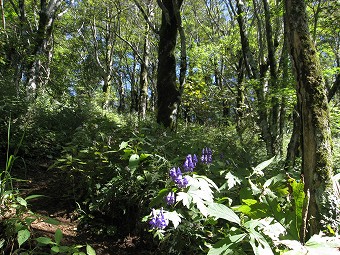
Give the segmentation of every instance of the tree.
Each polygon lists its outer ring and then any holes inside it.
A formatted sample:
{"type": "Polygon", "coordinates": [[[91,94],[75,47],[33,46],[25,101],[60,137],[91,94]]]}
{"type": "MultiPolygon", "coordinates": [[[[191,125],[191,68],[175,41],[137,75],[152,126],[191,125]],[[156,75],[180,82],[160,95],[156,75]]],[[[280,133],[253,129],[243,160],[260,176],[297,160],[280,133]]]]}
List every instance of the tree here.
{"type": "Polygon", "coordinates": [[[175,51],[178,31],[181,25],[181,23],[177,15],[184,0],[164,0],[157,2],[162,10],[162,21],[159,33],[158,66],[157,75],[157,87],[158,99],[157,104],[158,108],[157,115],[157,122],[167,127],[174,129],[177,123],[177,117],[179,109],[180,99],[180,90],[176,83],[176,64],[175,51]]]}
{"type": "MultiPolygon", "coordinates": [[[[57,16],[57,13],[62,2],[61,0],[52,0],[48,1],[44,0],[41,0],[40,3],[39,20],[38,25],[36,28],[34,39],[34,45],[33,49],[31,53],[32,59],[28,62],[27,84],[28,96],[32,95],[36,97],[37,89],[48,81],[50,74],[50,70],[49,65],[51,61],[52,57],[52,51],[53,39],[52,35],[54,22],[57,16]]],[[[19,5],[20,11],[24,15],[23,5],[19,5]]]]}
{"type": "Polygon", "coordinates": [[[333,172],[332,163],[331,136],[329,124],[329,118],[328,105],[325,86],[319,61],[313,41],[309,31],[305,4],[303,0],[285,0],[286,22],[289,37],[290,51],[296,77],[296,88],[298,104],[298,113],[301,118],[301,131],[302,140],[301,144],[302,152],[302,172],[305,184],[305,191],[309,200],[309,204],[306,211],[308,224],[308,229],[302,228],[302,242],[307,229],[309,235],[317,234],[322,230],[329,226],[336,230],[340,222],[339,199],[334,193],[332,180],[333,172]]]}

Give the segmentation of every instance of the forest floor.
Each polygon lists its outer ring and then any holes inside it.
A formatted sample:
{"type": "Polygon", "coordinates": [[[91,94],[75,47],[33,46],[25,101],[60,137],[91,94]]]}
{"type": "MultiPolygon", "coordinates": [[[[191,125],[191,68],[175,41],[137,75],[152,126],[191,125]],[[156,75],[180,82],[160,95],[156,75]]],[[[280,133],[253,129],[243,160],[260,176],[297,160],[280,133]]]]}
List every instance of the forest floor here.
{"type": "Polygon", "coordinates": [[[23,193],[23,197],[30,195],[42,195],[44,196],[29,201],[28,207],[34,214],[52,218],[60,222],[58,225],[49,224],[42,220],[36,220],[31,226],[36,236],[43,236],[53,238],[55,232],[58,227],[63,233],[62,244],[67,246],[78,245],[84,245],[88,244],[95,249],[97,255],[135,254],[137,255],[154,254],[146,243],[140,240],[140,237],[132,234],[125,236],[110,237],[94,235],[88,231],[84,230],[78,226],[79,222],[75,213],[76,205],[75,201],[69,196],[71,187],[67,187],[64,176],[59,172],[52,170],[48,170],[50,161],[42,163],[35,163],[35,167],[28,167],[26,173],[15,174],[14,176],[25,180],[18,184],[20,189],[23,193]]]}

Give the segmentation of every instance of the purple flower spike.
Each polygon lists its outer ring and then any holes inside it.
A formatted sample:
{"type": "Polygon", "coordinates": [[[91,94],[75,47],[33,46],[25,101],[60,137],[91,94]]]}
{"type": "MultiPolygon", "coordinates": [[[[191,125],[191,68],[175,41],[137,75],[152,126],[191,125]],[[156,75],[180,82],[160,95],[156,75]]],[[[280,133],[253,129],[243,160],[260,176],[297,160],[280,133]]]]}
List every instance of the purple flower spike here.
{"type": "Polygon", "coordinates": [[[168,226],[169,221],[165,217],[163,213],[163,209],[162,207],[158,215],[156,215],[156,213],[154,209],[152,211],[153,218],[150,220],[149,224],[150,224],[152,229],[163,229],[168,226]]]}
{"type": "Polygon", "coordinates": [[[178,177],[175,181],[175,184],[180,188],[186,188],[188,185],[188,179],[185,177],[181,178],[183,177],[181,175],[179,179],[178,177]]]}
{"type": "Polygon", "coordinates": [[[177,176],[177,171],[175,167],[171,169],[170,169],[169,173],[170,177],[174,180],[177,176]]]}
{"type": "Polygon", "coordinates": [[[203,148],[202,153],[201,162],[205,164],[209,164],[212,163],[212,150],[210,148],[206,147],[207,148],[203,148]]]}
{"type": "Polygon", "coordinates": [[[197,158],[196,155],[195,154],[193,158],[191,155],[192,154],[188,154],[184,163],[183,166],[185,172],[190,172],[188,171],[192,172],[196,165],[197,158]],[[196,157],[196,159],[194,158],[196,157]]]}
{"type": "Polygon", "coordinates": [[[176,185],[180,188],[184,188],[188,186],[188,182],[187,178],[182,176],[182,173],[179,167],[178,166],[177,170],[174,168],[171,169],[169,173],[170,176],[176,185]]]}
{"type": "Polygon", "coordinates": [[[165,198],[167,204],[169,205],[173,205],[175,202],[175,193],[173,192],[169,192],[167,196],[165,198]]]}
{"type": "Polygon", "coordinates": [[[192,162],[194,163],[195,167],[198,162],[198,160],[196,154],[194,154],[192,158],[192,162]]]}

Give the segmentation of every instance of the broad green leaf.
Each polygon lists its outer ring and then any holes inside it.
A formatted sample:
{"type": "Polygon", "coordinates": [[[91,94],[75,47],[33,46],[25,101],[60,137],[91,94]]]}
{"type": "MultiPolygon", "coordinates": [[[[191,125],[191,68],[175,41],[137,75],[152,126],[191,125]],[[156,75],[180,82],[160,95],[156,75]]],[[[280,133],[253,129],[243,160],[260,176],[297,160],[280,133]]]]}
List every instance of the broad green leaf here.
{"type": "Polygon", "coordinates": [[[210,248],[207,255],[215,255],[228,254],[229,248],[232,244],[231,244],[229,239],[228,238],[224,238],[226,239],[223,239],[214,244],[212,248],[210,248]]]}
{"type": "Polygon", "coordinates": [[[272,185],[280,182],[282,183],[282,181],[286,179],[286,176],[283,174],[279,174],[275,176],[274,176],[269,179],[263,184],[263,188],[266,188],[272,185]]]}
{"type": "Polygon", "coordinates": [[[129,168],[133,171],[138,167],[140,159],[139,160],[139,155],[137,154],[133,154],[130,156],[129,163],[129,168]]]}
{"type": "Polygon", "coordinates": [[[313,235],[305,244],[306,247],[316,248],[321,247],[336,248],[340,248],[340,239],[337,235],[337,237],[330,237],[319,234],[320,235],[313,235]]]}
{"type": "Polygon", "coordinates": [[[46,245],[51,244],[55,244],[50,238],[46,237],[39,237],[35,239],[38,243],[46,245]]]}
{"type": "Polygon", "coordinates": [[[151,156],[152,156],[152,154],[148,154],[142,153],[140,156],[140,160],[143,160],[151,156]]]}
{"type": "Polygon", "coordinates": [[[228,190],[232,189],[232,188],[238,184],[241,184],[241,180],[230,172],[228,172],[225,177],[226,181],[227,179],[228,190]]]}
{"type": "Polygon", "coordinates": [[[87,243],[86,248],[87,255],[96,255],[96,253],[94,249],[89,245],[87,243]]]}
{"type": "Polygon", "coordinates": [[[17,197],[16,199],[19,204],[23,206],[27,207],[27,203],[26,200],[21,197],[17,197]]]}
{"type": "Polygon", "coordinates": [[[44,222],[54,225],[60,225],[60,221],[57,220],[49,217],[45,217],[43,220],[44,222]]]}
{"type": "Polygon", "coordinates": [[[184,207],[185,205],[188,209],[189,208],[192,201],[192,197],[188,194],[185,192],[178,192],[176,197],[176,201],[182,201],[184,207]]]}
{"type": "Polygon", "coordinates": [[[175,229],[176,228],[177,228],[179,224],[181,221],[181,217],[183,216],[175,211],[171,211],[173,212],[164,212],[164,214],[165,218],[166,218],[173,223],[175,229]]]}
{"type": "Polygon", "coordinates": [[[17,239],[19,246],[19,247],[29,239],[30,235],[30,234],[29,230],[25,229],[23,230],[18,231],[17,239]]]}
{"type": "Polygon", "coordinates": [[[249,230],[249,235],[250,239],[249,242],[253,249],[255,255],[274,255],[274,254],[269,244],[265,238],[258,232],[253,228],[252,228],[250,229],[249,230]]]}
{"type": "Polygon", "coordinates": [[[241,224],[240,219],[236,213],[228,207],[222,204],[212,203],[210,204],[209,204],[207,209],[208,211],[208,215],[218,218],[224,219],[228,221],[233,222],[239,225],[241,224]]]}
{"type": "Polygon", "coordinates": [[[128,142],[125,142],[125,141],[121,143],[119,147],[119,150],[125,149],[128,145],[128,142]]]}
{"type": "Polygon", "coordinates": [[[58,228],[55,232],[55,241],[57,245],[59,245],[63,237],[63,235],[62,231],[58,228]]]}
{"type": "Polygon", "coordinates": [[[259,188],[249,179],[248,181],[250,185],[252,191],[252,195],[256,196],[257,195],[261,194],[261,192],[262,192],[260,188],[259,188]]]}
{"type": "Polygon", "coordinates": [[[37,219],[35,218],[28,217],[24,219],[26,220],[25,221],[28,226],[29,226],[37,219]]]}
{"type": "Polygon", "coordinates": [[[296,219],[298,226],[297,224],[298,229],[302,222],[302,213],[305,195],[304,188],[304,183],[302,182],[298,182],[294,179],[290,178],[292,179],[289,179],[289,183],[292,188],[293,192],[294,205],[295,207],[296,219]]]}
{"type": "Polygon", "coordinates": [[[51,251],[55,253],[59,253],[60,251],[60,250],[59,246],[53,246],[52,248],[51,246],[51,251]]]}
{"type": "Polygon", "coordinates": [[[204,180],[207,184],[208,182],[209,186],[213,187],[217,190],[219,190],[218,186],[210,179],[207,177],[203,175],[194,175],[192,176],[200,181],[203,181],[204,180]]]}
{"type": "Polygon", "coordinates": [[[272,158],[261,163],[255,167],[253,169],[253,173],[258,175],[262,176],[264,175],[262,171],[268,166],[272,163],[275,158],[276,157],[272,157],[272,158]]]}
{"type": "Polygon", "coordinates": [[[236,246],[248,235],[244,233],[245,234],[240,234],[231,236],[221,240],[214,244],[212,248],[209,250],[208,255],[212,255],[229,254],[233,254],[231,255],[238,254],[245,254],[243,253],[239,253],[235,247],[233,246],[236,246]]]}

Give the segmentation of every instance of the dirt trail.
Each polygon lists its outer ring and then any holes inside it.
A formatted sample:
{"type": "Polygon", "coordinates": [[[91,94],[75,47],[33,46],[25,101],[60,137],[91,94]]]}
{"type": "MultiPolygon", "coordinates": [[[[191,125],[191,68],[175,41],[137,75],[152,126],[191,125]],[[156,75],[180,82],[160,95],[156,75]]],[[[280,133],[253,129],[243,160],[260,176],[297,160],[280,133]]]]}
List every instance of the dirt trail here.
{"type": "Polygon", "coordinates": [[[63,233],[63,245],[70,246],[76,244],[84,245],[89,244],[95,249],[97,255],[134,254],[154,254],[146,246],[142,244],[137,236],[128,236],[124,237],[110,238],[103,236],[93,236],[87,231],[78,229],[78,222],[75,214],[76,204],[68,191],[73,187],[67,187],[64,176],[59,172],[51,170],[47,170],[50,162],[35,164],[34,168],[31,167],[27,169],[34,169],[26,172],[24,177],[21,173],[16,177],[27,180],[18,184],[20,189],[25,197],[29,195],[42,195],[44,196],[29,201],[28,208],[34,213],[43,217],[49,217],[61,223],[57,225],[46,223],[43,219],[34,221],[31,225],[35,232],[36,236],[47,236],[53,239],[55,231],[59,228],[63,233]]]}

